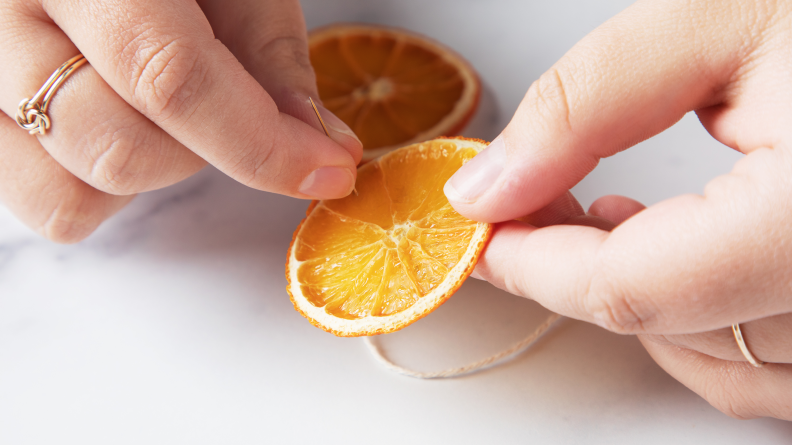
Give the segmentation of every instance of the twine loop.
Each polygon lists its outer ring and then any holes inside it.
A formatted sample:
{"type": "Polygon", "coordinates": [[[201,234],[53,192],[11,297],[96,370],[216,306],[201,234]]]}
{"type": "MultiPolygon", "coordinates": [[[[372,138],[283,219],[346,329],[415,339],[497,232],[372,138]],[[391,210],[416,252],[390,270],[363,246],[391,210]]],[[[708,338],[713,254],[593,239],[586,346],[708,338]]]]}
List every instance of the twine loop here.
{"type": "Polygon", "coordinates": [[[451,378],[473,373],[502,364],[519,355],[531,347],[563,317],[558,314],[553,313],[529,335],[525,338],[502,351],[467,365],[434,372],[422,372],[409,369],[396,364],[386,357],[383,353],[380,346],[370,337],[364,337],[363,339],[369,351],[380,364],[391,371],[410,377],[422,379],[436,379],[451,378]]]}

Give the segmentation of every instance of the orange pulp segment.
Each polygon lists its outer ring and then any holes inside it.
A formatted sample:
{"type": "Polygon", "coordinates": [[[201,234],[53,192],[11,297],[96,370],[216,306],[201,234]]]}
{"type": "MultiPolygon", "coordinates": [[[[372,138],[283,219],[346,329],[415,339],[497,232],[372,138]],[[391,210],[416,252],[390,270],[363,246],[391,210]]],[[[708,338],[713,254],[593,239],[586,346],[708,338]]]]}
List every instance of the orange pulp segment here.
{"type": "Polygon", "coordinates": [[[402,148],[360,167],[356,185],[359,194],[340,199],[314,202],[295,234],[289,250],[287,269],[288,291],[296,308],[316,326],[340,336],[371,335],[395,331],[431,312],[455,292],[472,270],[491,232],[491,225],[470,220],[456,213],[443,194],[443,185],[456,170],[486,146],[485,141],[456,138],[434,140],[402,148]]]}
{"type": "Polygon", "coordinates": [[[407,31],[379,26],[356,24],[339,24],[312,31],[309,36],[310,59],[316,73],[320,96],[325,106],[351,127],[359,137],[364,147],[364,160],[369,160],[391,149],[444,135],[456,134],[463,129],[477,107],[480,94],[480,83],[476,74],[467,62],[450,49],[425,37],[407,31]]]}

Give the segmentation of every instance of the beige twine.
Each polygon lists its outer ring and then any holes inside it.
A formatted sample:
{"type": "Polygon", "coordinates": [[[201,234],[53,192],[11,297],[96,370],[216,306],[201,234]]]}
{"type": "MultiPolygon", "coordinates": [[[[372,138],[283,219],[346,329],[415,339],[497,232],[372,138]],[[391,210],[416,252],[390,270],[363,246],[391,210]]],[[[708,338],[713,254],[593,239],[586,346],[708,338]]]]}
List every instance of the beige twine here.
{"type": "Polygon", "coordinates": [[[411,377],[423,379],[432,379],[451,378],[479,371],[491,367],[499,365],[519,355],[530,347],[558,321],[563,317],[557,314],[553,313],[527,337],[505,350],[486,358],[461,367],[452,368],[435,372],[421,372],[408,369],[398,365],[389,360],[383,353],[380,347],[373,341],[373,337],[364,337],[363,339],[369,350],[378,362],[391,371],[411,377]]]}

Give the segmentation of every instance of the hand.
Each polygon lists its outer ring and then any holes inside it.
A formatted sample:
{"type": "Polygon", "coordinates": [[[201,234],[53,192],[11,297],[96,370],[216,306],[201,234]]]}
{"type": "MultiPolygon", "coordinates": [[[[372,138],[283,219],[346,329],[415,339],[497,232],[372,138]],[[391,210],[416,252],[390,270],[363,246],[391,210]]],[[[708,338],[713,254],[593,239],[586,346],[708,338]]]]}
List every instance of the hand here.
{"type": "Polygon", "coordinates": [[[554,311],[622,333],[637,334],[649,353],[666,371],[727,414],[741,418],[769,416],[792,420],[792,89],[792,3],[739,0],[640,1],[590,34],[531,86],[511,123],[489,148],[466,165],[446,184],[446,194],[458,212],[480,221],[503,222],[528,214],[528,224],[513,221],[499,224],[475,272],[502,289],[534,299],[554,311]],[[695,110],[706,129],[718,141],[745,154],[730,174],[712,180],[702,195],[678,196],[645,209],[641,204],[624,197],[605,196],[593,204],[587,217],[567,192],[603,159],[671,126],[690,110],[695,110]],[[729,327],[739,322],[753,355],[771,364],[755,369],[744,360],[729,327]]]}
{"type": "Polygon", "coordinates": [[[207,162],[250,187],[301,198],[339,198],[351,192],[363,147],[349,128],[323,108],[321,112],[331,134],[326,138],[306,98],[318,99],[314,75],[308,57],[305,26],[298,0],[206,0],[194,1],[116,0],[0,0],[0,110],[0,180],[0,199],[23,221],[53,241],[70,243],[81,240],[139,193],[168,186],[198,172],[207,162]],[[32,96],[57,67],[80,51],[91,64],[79,68],[55,94],[48,112],[53,124],[45,136],[33,137],[18,127],[12,118],[21,99],[32,96]]]}

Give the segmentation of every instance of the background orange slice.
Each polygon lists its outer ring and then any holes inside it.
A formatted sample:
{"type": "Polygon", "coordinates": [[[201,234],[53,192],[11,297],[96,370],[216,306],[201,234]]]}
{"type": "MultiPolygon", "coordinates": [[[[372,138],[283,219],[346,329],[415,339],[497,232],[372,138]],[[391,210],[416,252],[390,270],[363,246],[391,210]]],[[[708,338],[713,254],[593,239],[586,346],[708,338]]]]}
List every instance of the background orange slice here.
{"type": "Polygon", "coordinates": [[[450,49],[423,36],[403,30],[378,26],[358,24],[338,24],[314,30],[309,35],[310,59],[316,73],[320,97],[326,107],[349,125],[362,141],[364,148],[364,160],[370,160],[394,148],[446,135],[458,134],[474,114],[480,98],[480,80],[467,61],[450,49]]]}
{"type": "Polygon", "coordinates": [[[490,235],[491,225],[470,220],[457,213],[448,202],[442,190],[445,183],[455,171],[487,145],[484,141],[461,138],[446,138],[413,145],[396,150],[359,168],[356,186],[359,193],[342,199],[314,202],[296,231],[289,250],[286,271],[289,293],[296,309],[318,327],[340,336],[360,336],[391,332],[406,326],[435,309],[454,293],[471,272],[490,235]]]}

